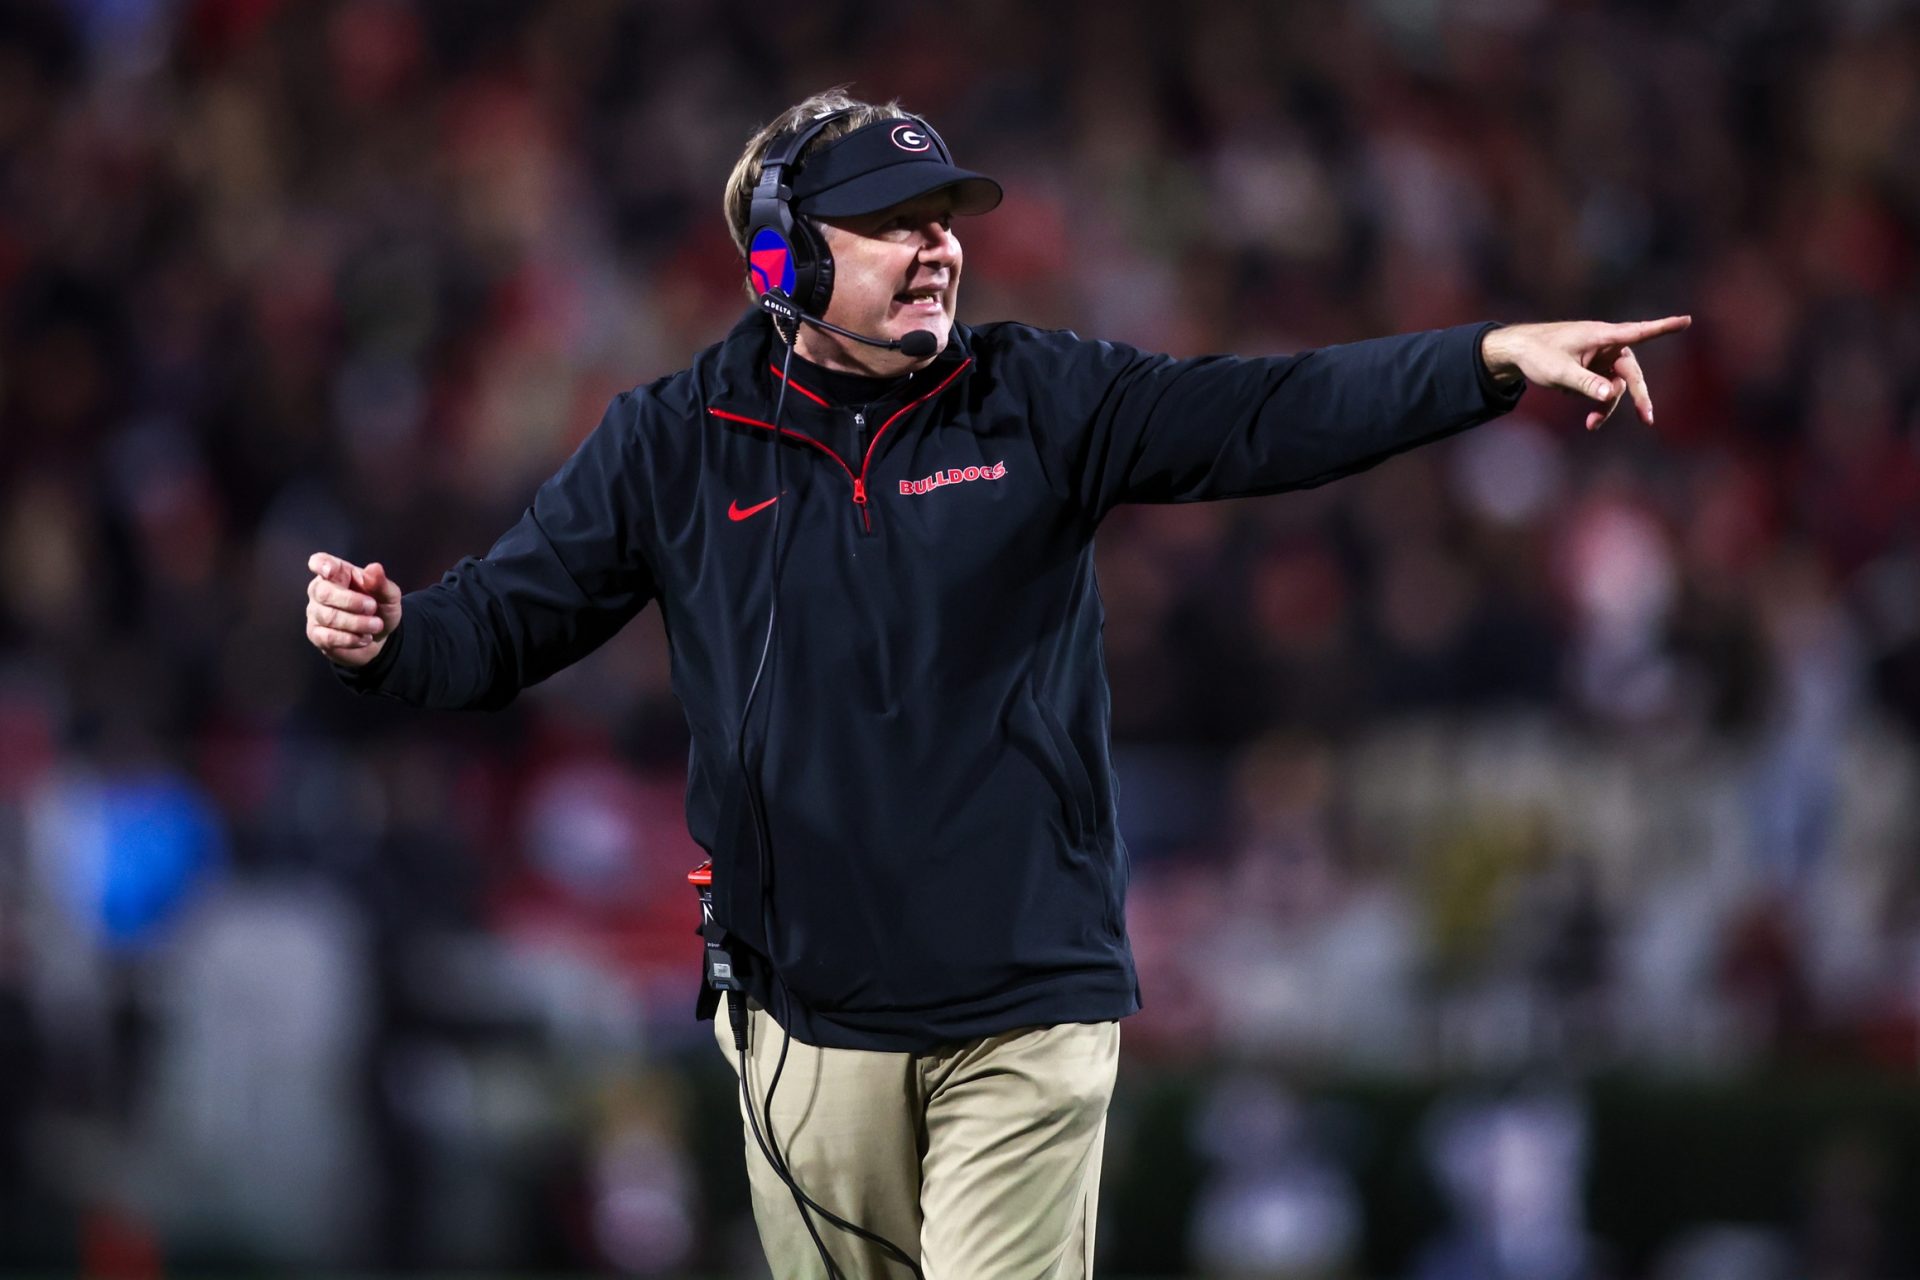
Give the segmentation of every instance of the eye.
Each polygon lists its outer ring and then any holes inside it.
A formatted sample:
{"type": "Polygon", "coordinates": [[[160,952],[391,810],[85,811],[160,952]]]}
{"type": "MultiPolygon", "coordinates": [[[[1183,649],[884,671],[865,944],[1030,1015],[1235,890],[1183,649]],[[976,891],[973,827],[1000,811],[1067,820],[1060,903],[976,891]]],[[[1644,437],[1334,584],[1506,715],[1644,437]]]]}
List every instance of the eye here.
{"type": "Polygon", "coordinates": [[[953,216],[950,209],[934,213],[930,211],[915,213],[910,212],[897,215],[878,225],[874,234],[884,236],[911,234],[926,224],[930,220],[937,221],[944,231],[952,231],[953,216]]]}

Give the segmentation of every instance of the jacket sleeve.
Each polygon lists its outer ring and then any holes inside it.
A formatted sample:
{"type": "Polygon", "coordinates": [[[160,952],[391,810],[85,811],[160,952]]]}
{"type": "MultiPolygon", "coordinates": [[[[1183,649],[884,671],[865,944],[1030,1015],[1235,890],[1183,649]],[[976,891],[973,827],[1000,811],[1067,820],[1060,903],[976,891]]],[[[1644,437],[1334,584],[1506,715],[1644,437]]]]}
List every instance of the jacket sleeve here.
{"type": "Polygon", "coordinates": [[[1063,482],[1095,520],[1122,502],[1188,502],[1265,494],[1320,484],[1370,467],[1392,455],[1484,422],[1513,408],[1525,387],[1499,388],[1481,361],[1480,339],[1494,324],[1482,323],[1332,346],[1293,355],[1258,358],[1215,356],[1181,360],[1112,343],[1083,341],[1067,334],[1044,335],[1053,359],[1067,366],[1039,379],[1042,412],[1058,431],[1063,482]]]}
{"type": "Polygon", "coordinates": [[[465,557],[436,584],[403,596],[402,622],[374,662],[357,670],[335,666],[348,687],[425,707],[494,709],[510,703],[519,692],[595,650],[637,614],[658,591],[639,541],[645,506],[645,462],[639,455],[637,396],[626,392],[611,403],[601,423],[564,466],[539,489],[530,507],[483,558],[465,557]]]}

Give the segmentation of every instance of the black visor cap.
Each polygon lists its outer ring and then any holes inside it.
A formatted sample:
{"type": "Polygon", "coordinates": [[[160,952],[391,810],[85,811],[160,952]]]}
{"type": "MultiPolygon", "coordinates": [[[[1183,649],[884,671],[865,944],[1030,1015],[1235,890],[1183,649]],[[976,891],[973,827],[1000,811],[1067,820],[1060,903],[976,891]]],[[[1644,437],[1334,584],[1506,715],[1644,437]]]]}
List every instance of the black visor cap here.
{"type": "Polygon", "coordinates": [[[917,120],[886,119],[866,126],[831,142],[808,156],[792,183],[795,210],[802,215],[830,218],[870,214],[940,189],[952,189],[956,215],[984,214],[1000,204],[1003,193],[999,183],[985,175],[957,168],[942,156],[942,147],[917,120]]]}

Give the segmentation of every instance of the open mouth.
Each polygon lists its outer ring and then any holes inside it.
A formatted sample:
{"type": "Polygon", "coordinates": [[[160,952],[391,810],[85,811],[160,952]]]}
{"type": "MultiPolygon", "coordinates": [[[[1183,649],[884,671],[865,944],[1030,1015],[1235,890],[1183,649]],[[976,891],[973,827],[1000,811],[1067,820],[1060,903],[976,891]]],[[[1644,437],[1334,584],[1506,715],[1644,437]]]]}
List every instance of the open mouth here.
{"type": "Polygon", "coordinates": [[[941,312],[943,308],[942,290],[917,289],[895,294],[893,300],[895,304],[910,312],[932,315],[941,312]]]}

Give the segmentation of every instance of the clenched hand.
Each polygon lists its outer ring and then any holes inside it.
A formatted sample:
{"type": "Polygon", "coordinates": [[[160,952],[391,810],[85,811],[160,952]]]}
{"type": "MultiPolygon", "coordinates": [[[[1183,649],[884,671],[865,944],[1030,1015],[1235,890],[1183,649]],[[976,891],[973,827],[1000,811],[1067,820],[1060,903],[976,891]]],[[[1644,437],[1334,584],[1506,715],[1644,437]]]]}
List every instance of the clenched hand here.
{"type": "Polygon", "coordinates": [[[383,566],[376,561],[363,568],[326,553],[314,553],[307,563],[313,575],[307,589],[306,628],[307,638],[329,660],[348,667],[361,667],[374,660],[401,621],[402,592],[386,575],[383,566]]]}

